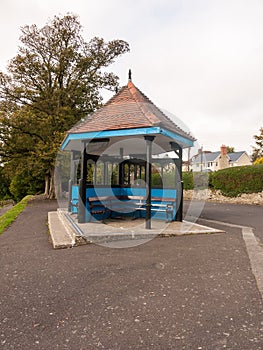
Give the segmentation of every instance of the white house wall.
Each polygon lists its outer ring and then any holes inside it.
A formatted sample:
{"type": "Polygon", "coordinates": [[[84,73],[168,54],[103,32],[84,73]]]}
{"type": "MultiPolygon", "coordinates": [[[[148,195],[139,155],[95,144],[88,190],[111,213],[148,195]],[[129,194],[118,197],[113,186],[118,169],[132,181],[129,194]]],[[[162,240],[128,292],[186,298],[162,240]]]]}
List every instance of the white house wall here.
{"type": "Polygon", "coordinates": [[[246,153],[243,153],[241,157],[239,158],[234,166],[240,166],[251,165],[252,163],[249,157],[246,153]]]}

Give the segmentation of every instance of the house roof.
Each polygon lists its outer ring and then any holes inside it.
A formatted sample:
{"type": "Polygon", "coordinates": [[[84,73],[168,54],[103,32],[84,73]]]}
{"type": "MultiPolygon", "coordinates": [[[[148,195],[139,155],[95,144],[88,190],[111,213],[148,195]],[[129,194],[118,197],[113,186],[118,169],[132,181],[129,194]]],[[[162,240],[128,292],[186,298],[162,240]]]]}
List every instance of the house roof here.
{"type": "Polygon", "coordinates": [[[231,162],[235,162],[236,161],[245,153],[247,152],[244,151],[241,151],[237,152],[230,153],[226,154],[229,156],[231,162]]]}
{"type": "Polygon", "coordinates": [[[202,160],[203,164],[205,162],[212,162],[216,160],[220,155],[220,151],[216,151],[218,152],[203,152],[201,156],[201,154],[199,154],[193,159],[193,163],[201,163],[202,160]]]}
{"type": "MultiPolygon", "coordinates": [[[[203,163],[208,162],[212,162],[214,161],[220,156],[221,152],[219,151],[215,152],[203,152],[201,157],[201,154],[199,154],[191,161],[194,163],[201,163],[201,160],[203,163]]],[[[244,153],[247,153],[244,151],[241,151],[237,152],[227,153],[230,162],[234,162],[238,160],[244,153]]]]}
{"type": "Polygon", "coordinates": [[[107,130],[115,130],[139,128],[152,127],[157,126],[163,128],[179,135],[191,141],[195,141],[194,137],[180,128],[169,118],[147,97],[134,85],[132,81],[129,81],[127,85],[122,87],[119,92],[112,97],[108,102],[99,109],[82,120],[70,129],[67,134],[74,134],[90,132],[97,132],[107,130]]]}

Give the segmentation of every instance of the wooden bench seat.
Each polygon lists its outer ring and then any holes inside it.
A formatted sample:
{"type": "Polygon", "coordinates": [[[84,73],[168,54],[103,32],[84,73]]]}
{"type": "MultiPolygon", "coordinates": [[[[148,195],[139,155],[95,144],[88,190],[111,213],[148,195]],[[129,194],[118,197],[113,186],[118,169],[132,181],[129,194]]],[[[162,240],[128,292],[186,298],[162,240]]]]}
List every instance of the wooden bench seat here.
{"type": "MultiPolygon", "coordinates": [[[[105,215],[108,211],[109,217],[113,217],[113,213],[127,214],[132,213],[132,217],[135,218],[136,212],[142,213],[146,211],[146,198],[142,196],[116,196],[110,197],[92,197],[86,198],[89,204],[90,214],[101,214],[104,221],[105,215]]],[[[166,220],[173,219],[174,209],[176,200],[173,198],[166,198],[152,197],[151,202],[151,212],[166,212],[166,220]]]]}
{"type": "MultiPolygon", "coordinates": [[[[166,214],[166,218],[167,222],[169,219],[169,215],[173,220],[173,217],[175,205],[176,200],[174,198],[170,198],[152,197],[151,200],[151,212],[165,212],[166,214]]],[[[136,206],[137,204],[136,210],[141,211],[146,211],[146,198],[144,197],[129,196],[132,200],[137,199],[136,206]]]]}
{"type": "MultiPolygon", "coordinates": [[[[92,197],[88,197],[87,200],[88,209],[90,213],[90,221],[93,215],[101,215],[102,219],[100,220],[104,221],[108,212],[108,217],[113,217],[113,214],[120,213],[120,215],[127,214],[131,214],[134,219],[136,218],[136,212],[140,213],[140,218],[142,212],[146,212],[146,198],[143,196],[129,196],[124,195],[120,196],[108,196],[92,197]]],[[[173,220],[176,198],[171,198],[151,197],[151,212],[161,212],[166,213],[166,220],[169,221],[169,216],[171,220],[173,220]]],[[[78,200],[71,200],[71,207],[78,209],[78,200]]]]}
{"type": "Polygon", "coordinates": [[[135,205],[129,200],[128,196],[109,196],[107,197],[88,197],[87,200],[89,208],[90,214],[92,215],[101,214],[102,216],[102,221],[105,219],[106,213],[109,213],[109,217],[112,217],[113,213],[118,213],[122,214],[129,213],[133,213],[135,209],[135,205]]]}

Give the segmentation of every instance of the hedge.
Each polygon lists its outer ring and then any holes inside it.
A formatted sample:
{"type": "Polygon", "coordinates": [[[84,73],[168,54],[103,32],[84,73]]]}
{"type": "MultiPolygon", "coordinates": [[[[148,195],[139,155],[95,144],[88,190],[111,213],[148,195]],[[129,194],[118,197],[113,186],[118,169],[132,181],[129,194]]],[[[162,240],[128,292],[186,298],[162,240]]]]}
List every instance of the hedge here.
{"type": "Polygon", "coordinates": [[[212,178],[212,185],[215,190],[220,190],[222,194],[226,196],[233,197],[237,196],[243,193],[254,193],[263,191],[263,164],[258,164],[260,165],[242,166],[236,167],[219,170],[213,173],[212,178]]]}
{"type": "Polygon", "coordinates": [[[209,188],[217,190],[220,190],[222,194],[226,196],[233,197],[237,196],[243,193],[254,193],[263,191],[263,164],[257,164],[259,165],[243,166],[223,169],[215,172],[208,172],[204,173],[196,172],[183,172],[184,189],[188,190],[195,189],[200,189],[209,188]]]}
{"type": "Polygon", "coordinates": [[[184,185],[184,189],[186,190],[190,190],[194,189],[194,183],[193,172],[183,172],[182,177],[182,178],[184,185]]]}

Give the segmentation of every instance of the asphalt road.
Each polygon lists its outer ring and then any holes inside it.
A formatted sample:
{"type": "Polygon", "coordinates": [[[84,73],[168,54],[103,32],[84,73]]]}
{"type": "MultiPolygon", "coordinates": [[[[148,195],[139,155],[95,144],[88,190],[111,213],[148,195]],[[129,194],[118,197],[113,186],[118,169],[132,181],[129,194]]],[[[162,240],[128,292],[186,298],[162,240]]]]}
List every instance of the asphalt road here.
{"type": "MultiPolygon", "coordinates": [[[[254,278],[240,229],[230,228],[224,233],[167,238],[156,238],[146,244],[132,248],[120,249],[110,249],[95,245],[85,245],[69,249],[53,250],[47,234],[47,212],[56,209],[56,202],[35,199],[0,238],[0,350],[56,349],[83,350],[105,349],[110,350],[147,349],[162,350],[263,350],[263,332],[262,300],[254,278]]],[[[209,204],[203,213],[208,217],[209,204]]]]}
{"type": "Polygon", "coordinates": [[[256,236],[260,239],[260,240],[263,245],[263,206],[255,205],[245,205],[241,204],[237,205],[232,204],[220,203],[206,202],[202,212],[199,218],[224,222],[243,226],[252,227],[256,236]]]}

